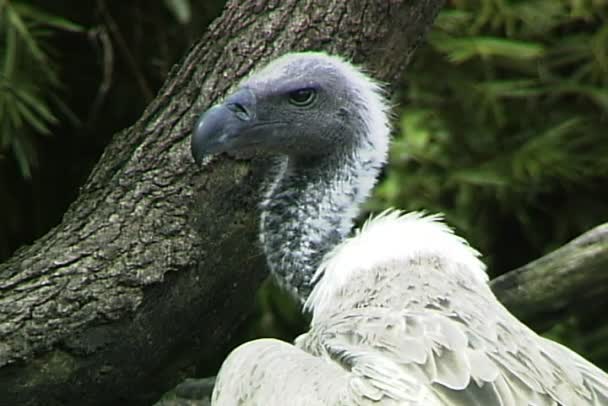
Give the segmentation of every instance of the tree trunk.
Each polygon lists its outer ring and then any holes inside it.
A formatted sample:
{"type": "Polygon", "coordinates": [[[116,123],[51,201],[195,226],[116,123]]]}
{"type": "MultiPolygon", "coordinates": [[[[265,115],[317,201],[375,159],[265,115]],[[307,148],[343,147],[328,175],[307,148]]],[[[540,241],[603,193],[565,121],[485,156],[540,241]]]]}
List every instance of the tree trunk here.
{"type": "Polygon", "coordinates": [[[229,1],[221,17],[211,25],[206,35],[192,48],[137,123],[115,136],[75,201],[68,210],[60,224],[30,246],[21,249],[0,267],[0,403],[13,405],[104,404],[149,404],[189,373],[188,369],[199,359],[210,359],[226,350],[227,341],[248,312],[257,287],[266,275],[264,260],[258,249],[256,231],[258,192],[264,164],[220,158],[197,170],[189,155],[189,132],[197,115],[221,98],[233,84],[265,61],[287,51],[316,49],[339,53],[367,66],[374,76],[388,82],[398,78],[442,4],[442,0],[289,0],[285,0],[229,1]]]}

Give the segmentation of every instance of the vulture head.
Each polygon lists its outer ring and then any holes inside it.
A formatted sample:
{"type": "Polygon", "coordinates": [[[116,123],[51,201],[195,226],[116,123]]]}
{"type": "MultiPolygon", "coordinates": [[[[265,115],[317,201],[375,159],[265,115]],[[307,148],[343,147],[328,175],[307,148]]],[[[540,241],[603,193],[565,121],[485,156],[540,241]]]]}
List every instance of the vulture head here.
{"type": "Polygon", "coordinates": [[[206,155],[224,152],[234,153],[260,151],[279,157],[267,183],[261,218],[260,237],[271,271],[280,283],[303,301],[311,291],[314,273],[326,253],[343,240],[350,230],[359,205],[368,195],[375,182],[379,170],[386,161],[389,139],[387,104],[377,83],[351,64],[337,57],[321,53],[306,52],[286,54],[246,78],[223,102],[203,113],[194,128],[191,144],[193,158],[199,163],[206,155]]]}
{"type": "Polygon", "coordinates": [[[252,149],[303,158],[317,158],[333,154],[338,151],[350,153],[357,148],[375,146],[384,155],[388,143],[384,101],[376,84],[352,66],[338,58],[319,53],[293,53],[277,59],[245,80],[224,102],[209,109],[197,122],[192,139],[192,154],[197,161],[209,154],[224,152],[236,152],[252,149]]]}

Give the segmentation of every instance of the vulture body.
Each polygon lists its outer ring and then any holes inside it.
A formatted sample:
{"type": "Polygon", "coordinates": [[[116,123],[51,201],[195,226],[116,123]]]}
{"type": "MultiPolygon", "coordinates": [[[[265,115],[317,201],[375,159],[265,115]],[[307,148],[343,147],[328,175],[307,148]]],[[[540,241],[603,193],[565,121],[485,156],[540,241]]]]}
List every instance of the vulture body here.
{"type": "Polygon", "coordinates": [[[393,210],[381,213],[348,238],[352,223],[386,159],[389,140],[388,109],[379,86],[358,69],[342,59],[320,53],[296,53],[282,56],[244,81],[231,96],[202,115],[195,128],[192,143],[193,157],[198,161],[210,154],[227,151],[262,150],[277,156],[261,207],[260,238],[272,274],[281,285],[296,295],[312,314],[311,330],[297,338],[294,345],[271,339],[254,340],[237,348],[228,356],[218,375],[212,399],[213,405],[438,405],[510,405],[608,405],[608,375],[567,348],[537,335],[509,313],[497,300],[487,285],[488,279],[477,252],[442,223],[439,217],[393,210]]]}

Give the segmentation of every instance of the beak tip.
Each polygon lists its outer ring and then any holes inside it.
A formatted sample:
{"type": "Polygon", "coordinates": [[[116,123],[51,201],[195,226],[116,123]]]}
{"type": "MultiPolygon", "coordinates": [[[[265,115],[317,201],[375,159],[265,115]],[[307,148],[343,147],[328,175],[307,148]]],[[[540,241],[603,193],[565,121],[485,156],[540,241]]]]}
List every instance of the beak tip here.
{"type": "Polygon", "coordinates": [[[203,146],[201,142],[202,137],[200,136],[198,131],[200,124],[202,120],[199,118],[196,123],[192,131],[191,138],[191,143],[190,147],[192,156],[197,166],[201,166],[200,165],[204,156],[204,150],[203,146]]]}
{"type": "Polygon", "coordinates": [[[214,153],[212,146],[217,143],[217,136],[223,132],[223,127],[225,124],[225,114],[221,106],[215,106],[200,115],[193,128],[191,138],[191,153],[196,164],[200,166],[201,163],[206,156],[214,153]]]}
{"type": "Polygon", "coordinates": [[[197,167],[199,167],[203,164],[202,163],[203,158],[199,156],[195,155],[193,155],[194,162],[197,167]]]}

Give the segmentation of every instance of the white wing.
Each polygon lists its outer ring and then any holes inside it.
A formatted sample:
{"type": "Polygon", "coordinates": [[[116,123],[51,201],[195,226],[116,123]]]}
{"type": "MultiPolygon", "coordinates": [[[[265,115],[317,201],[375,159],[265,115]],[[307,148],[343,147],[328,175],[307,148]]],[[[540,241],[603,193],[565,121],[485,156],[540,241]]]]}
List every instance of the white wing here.
{"type": "MultiPolygon", "coordinates": [[[[218,375],[212,398],[212,406],[301,406],[324,405],[364,406],[379,405],[375,400],[383,396],[378,390],[369,390],[366,385],[338,364],[322,358],[313,356],[290,344],[272,339],[260,339],[242,345],[233,351],[224,362],[218,375]]],[[[382,405],[393,406],[402,404],[388,400],[382,405]]],[[[429,406],[433,403],[420,403],[429,406]]]]}
{"type": "Polygon", "coordinates": [[[266,406],[282,405],[483,406],[608,405],[608,375],[567,348],[538,336],[515,318],[497,301],[487,285],[482,265],[476,258],[475,252],[435,219],[413,214],[402,216],[395,212],[385,214],[334,250],[320,269],[319,279],[306,305],[313,311],[312,330],[296,339],[296,347],[276,340],[259,340],[243,345],[233,352],[222,366],[213,396],[213,405],[266,406]]]}
{"type": "Polygon", "coordinates": [[[334,250],[319,272],[323,274],[307,304],[313,311],[312,330],[297,343],[312,354],[329,357],[346,369],[372,371],[365,377],[378,388],[383,380],[390,382],[390,390],[384,390],[388,397],[399,390],[400,381],[414,379],[422,383],[447,405],[608,405],[608,375],[567,348],[540,337],[516,319],[497,300],[483,278],[483,267],[476,258],[476,253],[435,218],[411,214],[403,216],[396,212],[389,212],[368,224],[360,233],[334,250]]]}
{"type": "Polygon", "coordinates": [[[314,328],[297,343],[316,355],[329,357],[346,369],[359,374],[368,385],[381,391],[379,397],[403,399],[403,404],[412,404],[407,396],[400,396],[401,392],[407,393],[413,380],[425,386],[445,405],[508,405],[512,406],[531,405],[608,405],[608,376],[566,348],[536,336],[531,331],[517,328],[512,331],[491,327],[482,331],[473,329],[456,316],[452,318],[434,311],[425,312],[405,311],[395,314],[391,309],[369,307],[354,310],[326,319],[327,323],[314,328]],[[495,335],[481,336],[489,330],[494,330],[495,335]]]}

